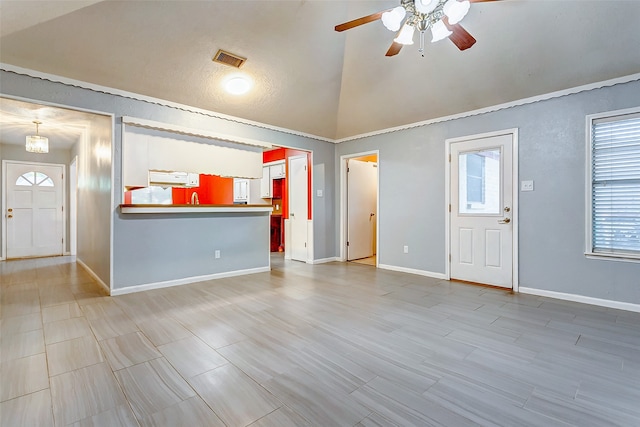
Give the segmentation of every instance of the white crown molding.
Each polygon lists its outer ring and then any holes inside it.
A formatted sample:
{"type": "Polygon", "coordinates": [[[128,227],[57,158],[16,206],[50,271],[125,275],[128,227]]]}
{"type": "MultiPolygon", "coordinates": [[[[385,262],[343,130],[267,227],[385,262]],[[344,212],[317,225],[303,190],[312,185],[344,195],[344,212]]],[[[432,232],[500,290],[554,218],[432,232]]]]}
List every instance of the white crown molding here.
{"type": "Polygon", "coordinates": [[[497,111],[519,106],[536,103],[542,101],[602,88],[630,82],[640,80],[640,73],[636,73],[631,75],[594,83],[584,85],[540,95],[474,110],[413,123],[343,138],[334,140],[336,144],[349,141],[385,134],[429,125],[497,111]]]}
{"type": "Polygon", "coordinates": [[[60,76],[20,67],[4,63],[0,63],[0,70],[11,72],[63,84],[122,97],[164,106],[208,116],[260,128],[322,141],[326,142],[335,143],[334,139],[324,137],[281,127],[271,125],[221,113],[198,108],[191,106],[144,95],[100,85],[60,76]]]}
{"type": "Polygon", "coordinates": [[[470,111],[422,121],[338,139],[333,139],[266,124],[216,112],[156,98],[64,77],[41,72],[4,63],[0,63],[0,70],[21,74],[50,81],[141,101],[165,106],[247,125],[303,137],[336,144],[429,125],[492,112],[529,104],[573,94],[640,80],[640,73],[588,84],[496,105],[470,111]]]}
{"type": "Polygon", "coordinates": [[[126,116],[122,116],[122,120],[123,124],[127,125],[171,132],[185,135],[201,137],[235,143],[265,148],[273,148],[272,144],[264,141],[215,132],[175,125],[149,120],[126,116]]]}

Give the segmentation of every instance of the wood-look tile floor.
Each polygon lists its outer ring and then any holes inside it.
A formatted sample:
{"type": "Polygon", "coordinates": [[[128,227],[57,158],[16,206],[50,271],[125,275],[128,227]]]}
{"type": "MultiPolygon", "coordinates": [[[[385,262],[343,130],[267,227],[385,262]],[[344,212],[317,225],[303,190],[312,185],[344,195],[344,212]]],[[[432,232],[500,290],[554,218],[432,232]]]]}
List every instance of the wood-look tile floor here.
{"type": "Polygon", "coordinates": [[[640,314],[555,300],[372,268],[352,262],[315,265],[284,261],[278,253],[272,258],[273,271],[109,298],[69,257],[0,262],[1,298],[1,345],[0,422],[2,426],[240,426],[267,427],[306,426],[606,426],[640,426],[640,314]]]}

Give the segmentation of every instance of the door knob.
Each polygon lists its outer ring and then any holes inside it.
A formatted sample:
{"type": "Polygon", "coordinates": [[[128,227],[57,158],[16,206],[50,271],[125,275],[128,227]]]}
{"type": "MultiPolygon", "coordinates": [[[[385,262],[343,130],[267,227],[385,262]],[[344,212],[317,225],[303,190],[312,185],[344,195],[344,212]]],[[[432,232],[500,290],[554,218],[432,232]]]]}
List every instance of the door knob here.
{"type": "Polygon", "coordinates": [[[503,220],[499,220],[498,223],[503,224],[507,224],[511,222],[511,219],[510,218],[506,218],[503,220]]]}
{"type": "Polygon", "coordinates": [[[11,218],[14,216],[10,214],[6,217],[11,218]]]}
{"type": "Polygon", "coordinates": [[[12,208],[8,208],[8,212],[12,212],[14,210],[12,208]]]}

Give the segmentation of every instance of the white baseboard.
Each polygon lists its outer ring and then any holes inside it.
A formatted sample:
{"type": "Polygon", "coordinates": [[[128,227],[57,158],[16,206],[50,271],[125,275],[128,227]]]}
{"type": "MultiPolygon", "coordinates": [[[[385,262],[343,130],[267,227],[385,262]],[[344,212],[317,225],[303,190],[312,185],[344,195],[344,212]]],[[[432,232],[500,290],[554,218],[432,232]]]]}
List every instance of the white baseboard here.
{"type": "Polygon", "coordinates": [[[570,301],[623,310],[635,312],[640,312],[640,304],[636,304],[604,299],[590,297],[579,295],[539,289],[523,287],[519,287],[519,292],[521,293],[553,298],[570,301]]]}
{"type": "Polygon", "coordinates": [[[413,274],[445,280],[448,279],[444,273],[440,273],[428,271],[396,266],[389,265],[383,264],[378,264],[378,268],[383,269],[413,274]]]}
{"type": "Polygon", "coordinates": [[[262,267],[250,269],[232,271],[199,276],[194,276],[185,278],[166,281],[130,286],[122,288],[116,288],[111,291],[112,296],[132,293],[182,285],[192,283],[205,281],[215,279],[251,274],[266,272],[270,272],[270,267],[262,267]]]}
{"type": "Polygon", "coordinates": [[[100,285],[111,295],[113,295],[113,294],[108,285],[106,285],[100,277],[98,277],[96,273],[86,264],[80,259],[76,257],[76,263],[78,264],[100,285]]]}
{"type": "Polygon", "coordinates": [[[332,262],[339,261],[339,258],[337,257],[331,257],[327,258],[313,260],[309,263],[311,264],[319,264],[332,262]]]}

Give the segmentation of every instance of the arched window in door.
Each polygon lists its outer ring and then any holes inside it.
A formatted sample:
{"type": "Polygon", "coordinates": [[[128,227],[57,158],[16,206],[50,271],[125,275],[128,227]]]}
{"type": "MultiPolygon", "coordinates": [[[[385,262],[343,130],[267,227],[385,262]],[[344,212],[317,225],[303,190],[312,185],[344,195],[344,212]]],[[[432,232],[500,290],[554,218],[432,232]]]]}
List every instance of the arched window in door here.
{"type": "Polygon", "coordinates": [[[40,172],[31,171],[25,173],[17,178],[15,186],[30,186],[53,187],[54,183],[50,177],[40,172]]]}

